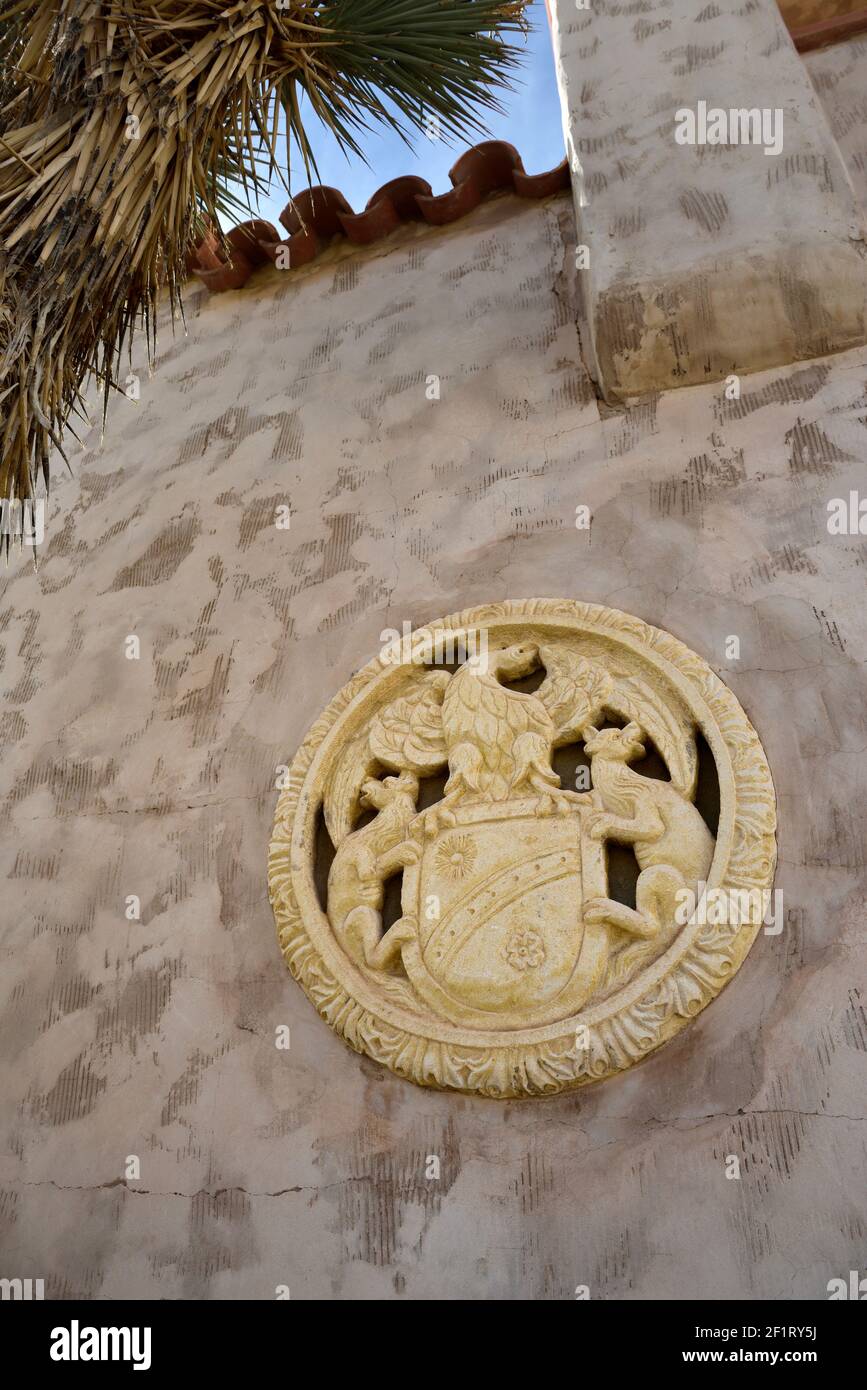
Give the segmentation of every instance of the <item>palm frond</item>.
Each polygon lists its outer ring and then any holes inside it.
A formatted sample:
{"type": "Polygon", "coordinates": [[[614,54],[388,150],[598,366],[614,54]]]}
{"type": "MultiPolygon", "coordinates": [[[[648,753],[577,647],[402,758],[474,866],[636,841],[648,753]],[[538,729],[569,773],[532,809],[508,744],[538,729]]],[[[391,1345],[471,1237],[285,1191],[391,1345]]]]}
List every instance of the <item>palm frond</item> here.
{"type": "Polygon", "coordinates": [[[373,123],[389,126],[407,139],[434,114],[448,137],[478,134],[520,58],[512,40],[525,26],[525,0],[148,0],[19,0],[0,4],[0,498],[32,499],[40,477],[48,489],[50,456],[82,402],[86,380],[94,374],[104,385],[104,412],[133,329],[143,324],[151,346],[157,299],[166,290],[173,310],[180,302],[187,253],[205,225],[218,228],[220,210],[248,211],[271,179],[290,175],[281,165],[276,138],[280,116],[309,176],[316,160],[302,112],[309,107],[350,153],[361,154],[361,136],[373,123]]]}

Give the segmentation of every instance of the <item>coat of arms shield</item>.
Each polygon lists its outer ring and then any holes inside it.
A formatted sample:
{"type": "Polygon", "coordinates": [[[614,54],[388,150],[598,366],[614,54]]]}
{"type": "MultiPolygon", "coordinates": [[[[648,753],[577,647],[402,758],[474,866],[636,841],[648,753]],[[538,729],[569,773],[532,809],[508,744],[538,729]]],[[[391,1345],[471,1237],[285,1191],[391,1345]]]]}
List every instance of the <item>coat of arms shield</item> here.
{"type": "Polygon", "coordinates": [[[403,962],[418,992],[448,1018],[479,1022],[487,1012],[498,1027],[511,1015],[535,1021],[573,1011],[593,988],[604,963],[605,934],[582,921],[582,902],[604,892],[604,866],[601,846],[581,831],[593,803],[571,806],[567,814],[547,815],[541,798],[527,797],[499,803],[466,804],[455,808],[454,823],[428,839],[418,863],[405,870],[402,905],[405,916],[418,922],[417,936],[403,947],[403,962]]]}

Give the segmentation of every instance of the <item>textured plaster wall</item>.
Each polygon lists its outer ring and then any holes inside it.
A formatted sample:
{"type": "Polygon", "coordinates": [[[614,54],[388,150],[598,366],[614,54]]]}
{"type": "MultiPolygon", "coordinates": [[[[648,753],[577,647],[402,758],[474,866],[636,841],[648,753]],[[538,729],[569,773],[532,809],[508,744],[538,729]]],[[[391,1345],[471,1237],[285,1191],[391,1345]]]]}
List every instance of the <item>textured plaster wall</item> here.
{"type": "Polygon", "coordinates": [[[867,35],[805,56],[804,61],[827,116],[836,141],[842,153],[856,193],[863,207],[867,208],[867,35]]]}
{"type": "MultiPolygon", "coordinates": [[[[867,340],[867,229],[826,116],[773,0],[756,0],[734,7],[693,0],[594,0],[588,9],[577,9],[571,0],[550,0],[555,57],[581,244],[588,248],[589,266],[583,281],[584,336],[604,398],[616,402],[656,390],[723,379],[730,371],[753,371],[856,346],[867,340]],[[702,101],[707,109],[765,110],[781,142],[770,156],[760,144],[742,143],[729,127],[732,142],[681,144],[675,139],[677,111],[696,111],[702,101]]],[[[859,63],[861,87],[867,86],[867,64],[859,63]]]]}
{"type": "Polygon", "coordinates": [[[448,231],[405,229],[369,253],[335,252],[301,273],[260,272],[245,290],[212,299],[190,286],[187,336],[164,325],[154,379],[141,366],[141,403],[115,402],[104,447],[94,426],[54,491],[39,572],[14,559],[0,599],[2,953],[0,1035],[0,1275],[45,1278],[47,1297],[269,1298],[285,1283],[294,1297],[569,1298],[585,1283],[594,1298],[824,1298],[827,1280],[864,1266],[865,1058],[865,537],[828,535],[826,500],[866,486],[867,353],[860,351],[744,380],[739,401],[710,386],[655,397],[626,414],[600,408],[577,356],[571,202],[565,196],[537,205],[497,198],[448,231]],[[380,631],[505,596],[566,595],[616,605],[672,630],[728,680],[764,738],[779,793],[783,932],[760,937],[734,983],[673,1043],[626,1076],[555,1100],[502,1104],[418,1090],[350,1051],[327,1029],[283,967],[265,887],[276,774],[331,694],[378,649],[380,631]],[[276,505],[290,503],[291,530],[273,526],[276,505]],[[575,530],[576,505],[592,507],[591,530],[575,530]],[[127,1155],[140,1156],[141,1180],[123,1179],[127,1155]],[[275,1028],[290,1025],[291,1051],[275,1048],[275,1028]],[[728,1154],[741,1159],[741,1181],[724,1178],[728,1154]],[[729,634],[741,636],[741,660],[724,657],[729,634]],[[141,921],[125,919],[130,894],[141,897],[141,921]],[[426,399],[428,375],[440,375],[441,400],[426,399]],[[440,1181],[424,1178],[430,1154],[441,1158],[440,1181]],[[127,636],[140,638],[141,660],[125,659],[127,636]]]}

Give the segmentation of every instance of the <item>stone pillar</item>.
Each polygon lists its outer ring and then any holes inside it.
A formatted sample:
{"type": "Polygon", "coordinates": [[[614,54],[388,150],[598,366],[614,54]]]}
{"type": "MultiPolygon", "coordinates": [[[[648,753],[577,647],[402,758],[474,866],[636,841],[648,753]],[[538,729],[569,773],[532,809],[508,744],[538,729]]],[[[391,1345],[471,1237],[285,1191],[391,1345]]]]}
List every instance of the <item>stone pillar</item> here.
{"type": "Polygon", "coordinates": [[[804,67],[773,0],[751,0],[737,8],[704,0],[548,0],[567,151],[571,166],[579,241],[585,248],[583,351],[603,395],[613,402],[672,387],[710,381],[833,352],[867,341],[867,250],[864,223],[847,171],[804,67]]]}

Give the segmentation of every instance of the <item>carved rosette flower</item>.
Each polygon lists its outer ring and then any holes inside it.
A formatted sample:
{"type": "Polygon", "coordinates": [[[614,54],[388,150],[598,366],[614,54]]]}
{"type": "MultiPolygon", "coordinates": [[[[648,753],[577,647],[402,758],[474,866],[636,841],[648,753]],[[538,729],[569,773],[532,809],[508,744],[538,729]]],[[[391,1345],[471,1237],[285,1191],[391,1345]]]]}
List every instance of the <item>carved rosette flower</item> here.
{"type": "Polygon", "coordinates": [[[523,971],[535,969],[541,966],[545,959],[545,949],[542,937],[531,928],[525,927],[513,933],[508,939],[505,950],[505,957],[510,966],[517,971],[523,971]]]}

